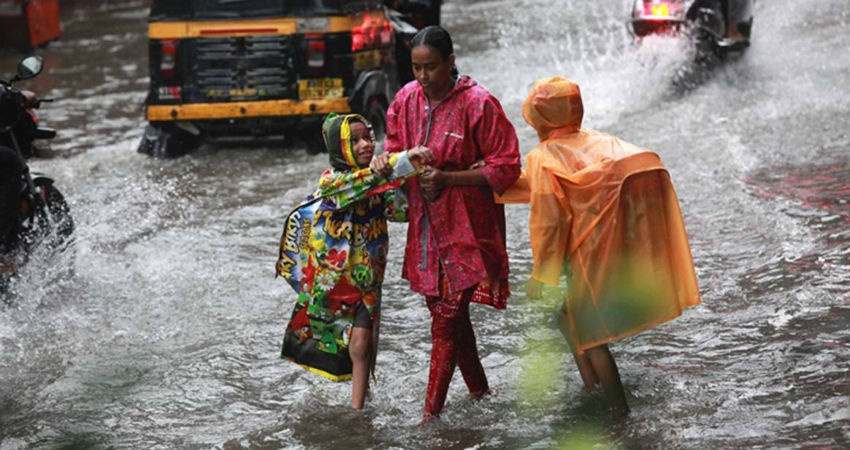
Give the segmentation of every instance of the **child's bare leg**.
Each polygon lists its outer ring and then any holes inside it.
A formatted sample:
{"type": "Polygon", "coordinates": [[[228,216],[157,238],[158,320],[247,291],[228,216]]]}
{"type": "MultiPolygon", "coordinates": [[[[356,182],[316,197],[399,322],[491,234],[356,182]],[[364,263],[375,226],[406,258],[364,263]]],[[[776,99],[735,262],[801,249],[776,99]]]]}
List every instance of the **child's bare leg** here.
{"type": "Polygon", "coordinates": [[[577,353],[573,353],[574,359],[578,367],[582,379],[587,390],[591,389],[595,385],[599,383],[599,378],[595,371],[591,362],[586,353],[579,355],[577,353]]]}
{"type": "Polygon", "coordinates": [[[362,409],[364,404],[366,394],[368,390],[371,355],[371,342],[372,330],[368,328],[354,327],[352,333],[349,345],[349,354],[352,360],[353,367],[352,380],[352,390],[351,407],[355,409],[362,409]]]}
{"type": "Polygon", "coordinates": [[[602,386],[610,403],[612,410],[616,416],[624,416],[629,410],[624,391],[616,364],[606,344],[588,349],[585,353],[592,365],[594,371],[598,376],[602,386]]]}

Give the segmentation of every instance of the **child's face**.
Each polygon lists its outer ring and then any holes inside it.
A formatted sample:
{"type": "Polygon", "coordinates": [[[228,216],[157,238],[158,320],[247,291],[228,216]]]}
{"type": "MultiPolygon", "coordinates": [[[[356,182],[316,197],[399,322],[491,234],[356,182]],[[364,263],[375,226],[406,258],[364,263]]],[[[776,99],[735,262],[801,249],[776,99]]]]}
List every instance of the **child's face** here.
{"type": "Polygon", "coordinates": [[[373,156],[375,148],[375,144],[368,128],[363,123],[357,122],[352,122],[350,125],[353,143],[353,149],[355,158],[357,162],[361,167],[365,167],[369,165],[373,156]]]}

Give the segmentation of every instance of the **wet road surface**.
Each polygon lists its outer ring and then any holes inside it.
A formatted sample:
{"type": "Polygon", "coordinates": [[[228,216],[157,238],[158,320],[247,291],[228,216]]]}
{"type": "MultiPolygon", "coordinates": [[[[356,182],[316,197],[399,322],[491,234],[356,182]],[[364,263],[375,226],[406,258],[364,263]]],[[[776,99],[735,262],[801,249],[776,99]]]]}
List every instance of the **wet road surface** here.
{"type": "MultiPolygon", "coordinates": [[[[669,169],[682,206],[704,302],[673,322],[612,345],[633,412],[624,422],[611,421],[600,392],[586,393],[552,317],[559,291],[550,289],[548,302],[529,302],[521,292],[531,264],[524,207],[508,207],[508,239],[514,293],[505,312],[473,307],[473,318],[484,365],[496,395],[473,403],[456,374],[442,422],[419,430],[430,348],[427,308],[399,277],[405,227],[393,223],[377,382],[365,412],[348,411],[350,384],[333,384],[276,357],[294,297],[273,274],[279,228],[286,213],[311,190],[326,161],[297,147],[247,146],[223,149],[209,146],[177,160],[155,160],[134,152],[144,126],[142,105],[147,87],[146,1],[82,2],[63,12],[63,38],[44,49],[46,73],[21,85],[58,100],[38,111],[43,124],[58,129],[53,158],[31,161],[32,168],[50,174],[71,203],[78,231],[74,250],[53,259],[36,254],[0,310],[0,449],[212,448],[229,449],[443,448],[510,449],[586,448],[657,449],[758,448],[844,449],[850,441],[850,146],[850,69],[850,7],[845,0],[822,0],[802,11],[792,0],[757,2],[753,45],[741,59],[719,66],[690,90],[673,87],[688,58],[684,42],[658,38],[634,47],[623,25],[628,11],[623,1],[565,1],[558,8],[543,0],[478,2],[459,0],[444,4],[444,24],[454,34],[459,67],[497,95],[517,129],[524,154],[536,144],[536,136],[520,117],[520,106],[535,78],[560,74],[580,83],[585,103],[585,127],[606,131],[658,152],[669,169]]],[[[10,74],[20,55],[2,53],[0,69],[10,74]]]]}

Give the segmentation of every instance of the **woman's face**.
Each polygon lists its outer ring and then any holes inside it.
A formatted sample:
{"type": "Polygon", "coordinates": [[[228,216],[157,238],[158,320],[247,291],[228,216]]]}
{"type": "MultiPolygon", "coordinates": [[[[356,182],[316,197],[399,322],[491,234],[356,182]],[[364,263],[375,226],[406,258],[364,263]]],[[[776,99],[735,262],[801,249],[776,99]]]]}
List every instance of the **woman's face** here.
{"type": "Polygon", "coordinates": [[[370,130],[362,122],[350,122],[350,128],[352,137],[354,157],[360,167],[365,167],[369,165],[374,154],[375,146],[370,130]]]}
{"type": "Polygon", "coordinates": [[[451,70],[454,66],[455,58],[453,54],[444,59],[438,51],[426,45],[420,45],[413,48],[411,52],[412,65],[414,77],[422,87],[429,99],[434,100],[441,100],[449,91],[452,85],[451,70]]]}

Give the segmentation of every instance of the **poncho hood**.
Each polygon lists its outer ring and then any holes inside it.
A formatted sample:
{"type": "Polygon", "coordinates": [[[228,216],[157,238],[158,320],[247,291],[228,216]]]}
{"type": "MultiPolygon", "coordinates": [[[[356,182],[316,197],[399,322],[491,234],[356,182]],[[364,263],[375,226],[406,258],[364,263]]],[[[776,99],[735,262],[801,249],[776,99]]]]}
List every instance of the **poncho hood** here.
{"type": "Polygon", "coordinates": [[[324,142],[329,158],[329,163],[334,170],[343,171],[357,170],[363,168],[358,165],[354,152],[350,123],[353,121],[358,121],[366,125],[367,129],[371,130],[371,125],[363,116],[356,114],[339,115],[332,113],[326,117],[322,126],[322,134],[324,142]]]}
{"type": "Polygon", "coordinates": [[[523,105],[522,114],[526,122],[536,130],[541,141],[580,131],[583,115],[583,106],[579,86],[571,81],[558,76],[537,80],[534,84],[528,97],[523,105]]]}

